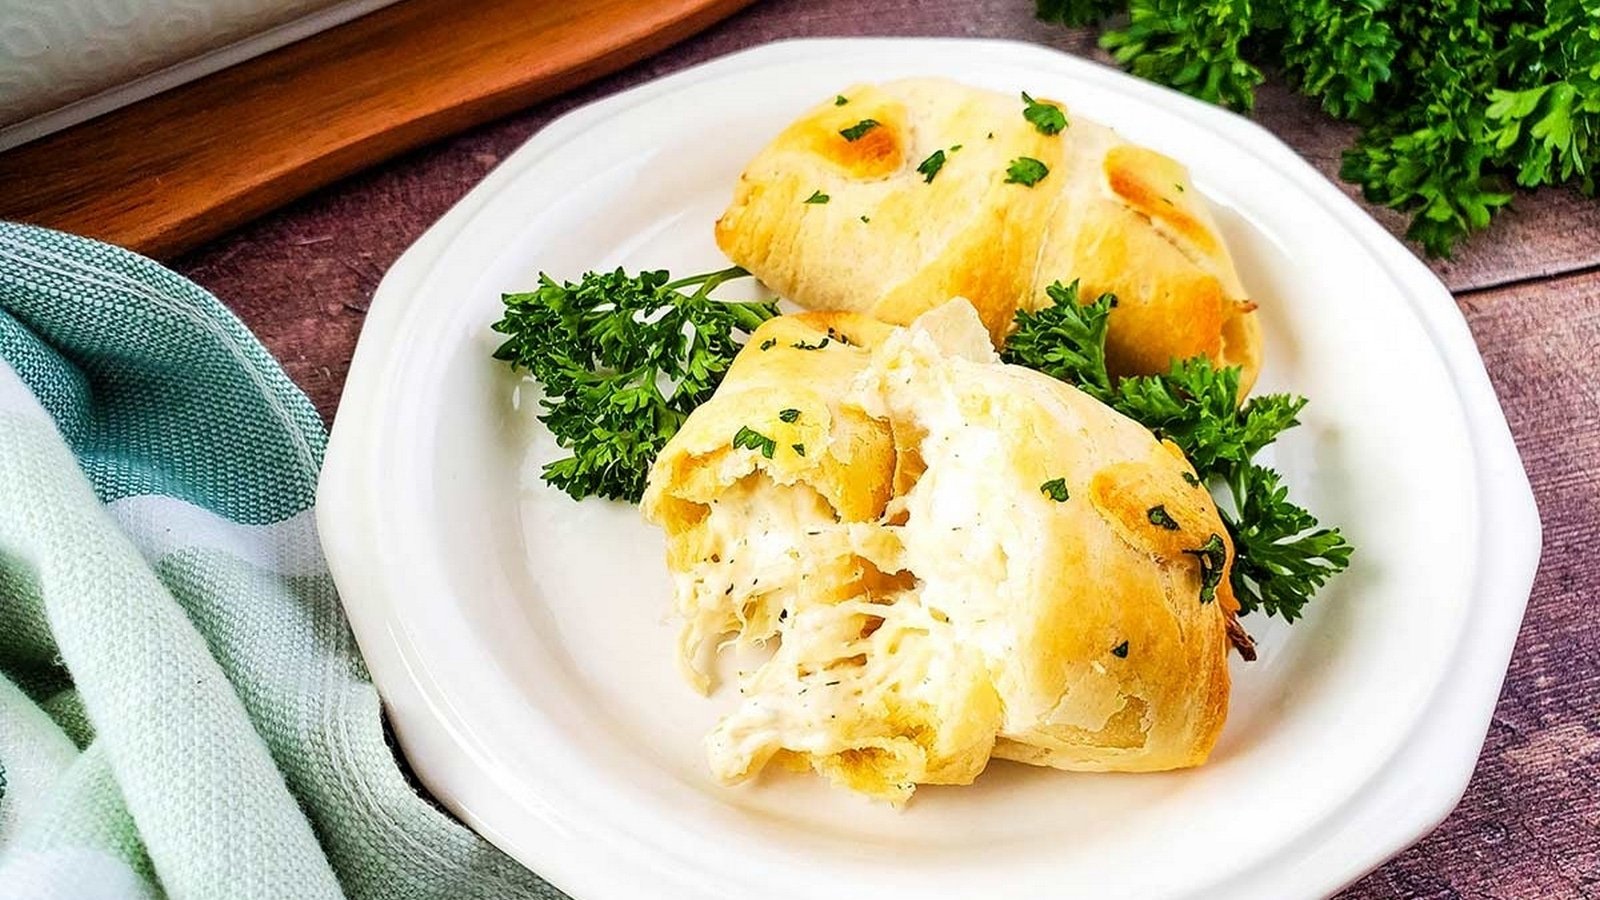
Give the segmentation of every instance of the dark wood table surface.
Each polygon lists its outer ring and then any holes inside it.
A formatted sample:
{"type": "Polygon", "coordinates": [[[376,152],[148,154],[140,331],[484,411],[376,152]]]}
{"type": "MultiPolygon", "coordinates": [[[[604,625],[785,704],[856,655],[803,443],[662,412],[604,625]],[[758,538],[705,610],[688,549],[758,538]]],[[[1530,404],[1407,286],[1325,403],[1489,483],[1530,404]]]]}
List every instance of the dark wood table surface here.
{"type": "MultiPolygon", "coordinates": [[[[1600,489],[1600,202],[1561,189],[1520,197],[1489,232],[1469,242],[1452,260],[1429,263],[1453,292],[1478,342],[1533,484],[1545,526],[1543,559],[1510,670],[1471,784],[1456,811],[1432,835],[1339,895],[1346,898],[1600,897],[1600,607],[1600,489]]],[[[386,269],[404,249],[494,166],[552,118],[578,105],[706,59],[771,40],[795,36],[934,35],[1021,39],[1105,61],[1091,33],[1044,25],[1032,17],[1032,0],[767,0],[671,50],[583,89],[398,159],[311,196],[177,260],[175,267],[218,295],[244,318],[331,421],[369,298],[386,269]]],[[[1254,115],[1332,179],[1352,132],[1276,84],[1262,88],[1254,115]]],[[[1397,233],[1404,227],[1400,215],[1374,209],[1375,218],[1397,233]]]]}

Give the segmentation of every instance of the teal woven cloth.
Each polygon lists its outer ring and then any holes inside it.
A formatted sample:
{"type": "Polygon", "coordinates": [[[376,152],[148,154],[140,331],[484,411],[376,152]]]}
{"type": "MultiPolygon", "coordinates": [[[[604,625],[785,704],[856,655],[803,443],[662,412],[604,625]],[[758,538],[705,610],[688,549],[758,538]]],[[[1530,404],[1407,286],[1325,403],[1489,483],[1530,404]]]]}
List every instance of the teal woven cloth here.
{"type": "Polygon", "coordinates": [[[40,229],[0,224],[0,898],[504,898],[561,896],[420,796],[409,784],[385,739],[377,694],[360,659],[320,552],[312,510],[325,433],[315,410],[245,327],[210,294],[152,261],[103,244],[40,229]]]}

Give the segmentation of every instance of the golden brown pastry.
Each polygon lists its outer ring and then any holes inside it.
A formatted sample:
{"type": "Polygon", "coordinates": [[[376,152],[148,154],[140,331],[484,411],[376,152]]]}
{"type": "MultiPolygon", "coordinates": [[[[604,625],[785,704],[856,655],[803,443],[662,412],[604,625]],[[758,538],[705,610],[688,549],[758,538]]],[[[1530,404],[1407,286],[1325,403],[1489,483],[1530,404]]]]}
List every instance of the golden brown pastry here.
{"type": "Polygon", "coordinates": [[[739,705],[707,739],[711,768],[724,781],[739,782],[773,762],[811,768],[872,796],[902,803],[919,783],[969,784],[994,756],[1074,770],[1145,771],[1197,765],[1205,760],[1225,720],[1229,690],[1227,628],[1237,606],[1226,584],[1233,553],[1213,502],[1177,449],[1083,393],[1035,371],[999,363],[972,305],[957,299],[898,329],[853,313],[808,313],[769,320],[752,336],[713,398],[695,411],[655,462],[643,502],[645,515],[666,530],[686,667],[697,686],[709,688],[709,659],[726,641],[768,648],[772,656],[742,680],[739,705]],[[1192,553],[1215,540],[1212,558],[1192,553]],[[1203,590],[1209,569],[1216,594],[1203,590]]]}
{"type": "Polygon", "coordinates": [[[1107,355],[1114,374],[1164,372],[1170,361],[1204,354],[1221,364],[1241,366],[1243,391],[1252,385],[1260,365],[1260,329],[1215,222],[1183,166],[1159,153],[1125,142],[1110,129],[1067,112],[1068,126],[1049,136],[1024,119],[1020,98],[932,78],[855,86],[804,114],[755,157],[741,175],[732,202],[715,227],[717,243],[728,255],[782,295],[809,309],[858,311],[901,325],[953,295],[969,298],[998,346],[1017,311],[1050,304],[1044,288],[1056,281],[1081,280],[1083,302],[1110,291],[1120,300],[1112,315],[1107,355]],[[1009,164],[1023,156],[1044,163],[1049,173],[1035,184],[1007,183],[1009,164]],[[930,178],[923,163],[942,151],[944,163],[930,178]]]}

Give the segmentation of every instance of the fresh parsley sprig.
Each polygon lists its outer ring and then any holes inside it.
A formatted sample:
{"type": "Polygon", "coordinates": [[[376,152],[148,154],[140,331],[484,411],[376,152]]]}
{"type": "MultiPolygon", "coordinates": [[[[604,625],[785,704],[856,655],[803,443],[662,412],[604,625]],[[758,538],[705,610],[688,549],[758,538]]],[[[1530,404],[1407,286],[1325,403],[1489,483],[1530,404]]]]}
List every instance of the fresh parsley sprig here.
{"type": "MultiPolygon", "coordinates": [[[[1054,304],[1036,312],[1020,311],[1003,355],[1006,362],[1030,367],[1073,385],[1177,444],[1197,471],[1200,482],[1226,486],[1234,511],[1221,510],[1236,549],[1231,585],[1244,613],[1259,609],[1292,621],[1300,616],[1305,602],[1333,575],[1347,567],[1352,549],[1337,529],[1319,528],[1315,516],[1290,501],[1277,473],[1253,462],[1255,456],[1284,430],[1295,426],[1307,399],[1287,394],[1261,395],[1239,405],[1239,369],[1217,368],[1205,356],[1176,362],[1164,374],[1113,379],[1107,369],[1104,345],[1115,297],[1107,293],[1081,305],[1077,281],[1069,285],[1053,284],[1046,290],[1054,304]]],[[[1196,558],[1220,570],[1215,554],[1220,546],[1195,548],[1196,558]]]]}
{"type": "Polygon", "coordinates": [[[507,336],[493,356],[536,378],[544,390],[539,417],[570,455],[544,466],[543,479],[577,499],[594,496],[638,502],[651,463],[692,410],[711,396],[749,333],[779,312],[773,302],[728,303],[709,296],[720,285],[750,274],[736,267],[673,281],[667,271],[585,273],[577,282],[560,282],[541,272],[537,290],[503,295],[505,315],[492,329],[507,336]]]}
{"type": "Polygon", "coordinates": [[[1308,511],[1290,502],[1279,474],[1270,468],[1251,464],[1233,467],[1227,483],[1235,511],[1219,510],[1234,540],[1236,555],[1231,584],[1245,612],[1258,607],[1292,622],[1299,617],[1306,602],[1327,580],[1347,567],[1353,549],[1337,529],[1322,528],[1308,511]]]}
{"type": "Polygon", "coordinates": [[[1078,27],[1116,17],[1100,39],[1118,63],[1135,73],[1215,103],[1248,110],[1265,71],[1281,71],[1299,92],[1316,101],[1332,116],[1357,123],[1363,130],[1344,157],[1341,177],[1360,186],[1368,200],[1411,214],[1408,235],[1431,254],[1446,255],[1466,235],[1484,228],[1514,197],[1511,188],[1570,183],[1592,196],[1600,167],[1600,5],[1593,0],[1459,2],[1455,0],[1037,0],[1038,16],[1078,27]]]}

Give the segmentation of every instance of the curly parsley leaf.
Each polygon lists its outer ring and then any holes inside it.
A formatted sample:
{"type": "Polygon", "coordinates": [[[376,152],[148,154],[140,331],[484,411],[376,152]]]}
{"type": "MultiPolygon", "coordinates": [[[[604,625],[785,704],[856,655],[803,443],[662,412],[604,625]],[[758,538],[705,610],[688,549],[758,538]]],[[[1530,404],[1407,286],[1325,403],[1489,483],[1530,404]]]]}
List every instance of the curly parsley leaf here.
{"type": "Polygon", "coordinates": [[[943,167],[946,161],[945,150],[936,150],[917,166],[916,171],[923,176],[925,183],[931,183],[943,167]]]}
{"type": "Polygon", "coordinates": [[[1253,107],[1254,88],[1264,80],[1261,70],[1243,58],[1240,48],[1251,32],[1251,5],[1243,0],[1134,0],[1128,4],[1129,19],[1126,27],[1102,34],[1101,43],[1118,63],[1138,76],[1166,84],[1207,101],[1242,111],[1253,107]]]}
{"type": "Polygon", "coordinates": [[[1246,464],[1281,432],[1299,423],[1297,418],[1307,399],[1284,394],[1255,396],[1241,406],[1238,402],[1239,369],[1231,367],[1217,369],[1205,356],[1173,363],[1167,374],[1129,377],[1118,380],[1111,405],[1163,437],[1175,441],[1200,473],[1219,473],[1232,466],[1246,464]]]}
{"type": "Polygon", "coordinates": [[[1464,237],[1485,228],[1513,197],[1512,188],[1567,184],[1593,195],[1600,161],[1600,1],[1574,0],[1458,2],[1434,0],[1039,0],[1036,11],[1042,19],[1086,26],[1125,10],[1126,20],[1102,34],[1101,43],[1130,71],[1219,104],[1249,109],[1263,68],[1281,71],[1295,87],[1334,116],[1356,122],[1363,129],[1342,160],[1341,177],[1360,186],[1366,199],[1410,215],[1407,236],[1435,256],[1447,256],[1464,237]]]}
{"type": "Polygon", "coordinates": [[[1320,528],[1314,516],[1288,500],[1287,489],[1273,469],[1255,465],[1236,467],[1228,482],[1236,513],[1220,510],[1234,540],[1236,555],[1230,583],[1244,613],[1259,609],[1292,622],[1301,615],[1305,603],[1327,580],[1347,567],[1353,550],[1338,529],[1320,528]]]}
{"type": "Polygon", "coordinates": [[[1079,284],[1076,280],[1066,287],[1057,282],[1046,288],[1053,305],[1031,312],[1020,309],[1016,315],[1017,326],[1006,342],[1002,355],[1005,362],[1027,366],[1078,387],[1103,402],[1109,402],[1112,388],[1105,357],[1105,343],[1110,313],[1117,300],[1109,292],[1085,304],[1080,301],[1079,284]]]}
{"type": "MultiPolygon", "coordinates": [[[[1205,356],[1176,362],[1164,374],[1113,379],[1107,369],[1104,346],[1115,297],[1106,293],[1084,304],[1077,283],[1065,286],[1055,283],[1046,290],[1054,305],[1034,312],[1020,311],[1002,356],[1006,362],[1029,367],[1073,385],[1178,445],[1199,475],[1184,478],[1197,487],[1212,481],[1228,485],[1235,512],[1221,511],[1236,551],[1230,583],[1244,613],[1258,609],[1291,621],[1300,616],[1303,605],[1327,579],[1347,566],[1352,549],[1337,529],[1320,529],[1311,513],[1289,501],[1276,473],[1253,462],[1255,455],[1296,424],[1307,399],[1287,394],[1259,395],[1239,404],[1239,369],[1217,368],[1205,356]]],[[[1202,563],[1202,603],[1214,596],[1216,581],[1205,581],[1221,571],[1220,538],[1190,552],[1202,563]]],[[[1174,523],[1163,507],[1148,510],[1149,521],[1163,528],[1174,523]]]]}
{"type": "Polygon", "coordinates": [[[693,409],[711,396],[749,333],[778,312],[774,303],[732,303],[712,299],[710,292],[727,281],[749,275],[736,267],[674,281],[666,271],[586,273],[576,282],[560,282],[542,273],[536,291],[503,295],[505,315],[491,328],[507,337],[493,355],[535,378],[544,388],[539,418],[569,455],[544,466],[543,479],[577,499],[594,496],[638,502],[651,462],[693,409]]]}
{"type": "Polygon", "coordinates": [[[1061,23],[1070,27],[1080,27],[1093,24],[1113,14],[1126,7],[1126,0],[1038,0],[1036,14],[1042,20],[1061,23]]]}

